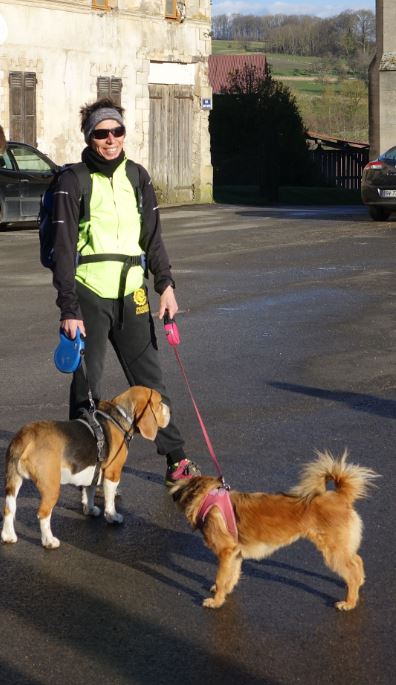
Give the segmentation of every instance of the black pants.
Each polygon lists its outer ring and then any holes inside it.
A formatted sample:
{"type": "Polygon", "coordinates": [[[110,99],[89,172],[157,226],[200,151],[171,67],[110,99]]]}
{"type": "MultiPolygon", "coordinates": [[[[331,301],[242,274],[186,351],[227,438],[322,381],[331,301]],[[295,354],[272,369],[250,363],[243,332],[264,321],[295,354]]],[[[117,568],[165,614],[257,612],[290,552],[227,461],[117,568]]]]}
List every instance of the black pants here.
{"type": "MultiPolygon", "coordinates": [[[[104,369],[107,341],[111,342],[130,386],[141,385],[156,389],[162,396],[164,402],[170,407],[170,402],[163,382],[161,369],[159,365],[158,350],[153,320],[150,312],[146,288],[144,287],[125,297],[123,303],[123,325],[120,329],[120,302],[115,299],[101,298],[88,288],[77,282],[76,287],[86,331],[85,348],[85,358],[89,383],[95,403],[101,398],[101,385],[104,369]]],[[[184,443],[179,431],[171,418],[167,427],[159,430],[155,441],[158,453],[168,457],[168,463],[176,462],[185,456],[183,447],[184,443]]],[[[70,419],[77,418],[81,409],[89,407],[87,383],[81,366],[74,375],[70,390],[70,419]]]]}

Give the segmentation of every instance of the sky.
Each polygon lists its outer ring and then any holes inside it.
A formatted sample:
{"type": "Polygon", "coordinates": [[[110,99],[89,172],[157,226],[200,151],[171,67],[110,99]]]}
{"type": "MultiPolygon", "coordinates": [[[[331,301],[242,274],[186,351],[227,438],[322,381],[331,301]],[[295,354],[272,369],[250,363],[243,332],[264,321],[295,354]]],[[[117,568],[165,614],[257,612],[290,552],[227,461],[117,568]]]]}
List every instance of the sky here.
{"type": "Polygon", "coordinates": [[[316,0],[212,0],[212,15],[227,14],[242,14],[261,15],[268,14],[270,15],[281,14],[291,15],[296,14],[304,14],[317,16],[323,18],[336,15],[349,9],[355,11],[361,9],[366,9],[375,12],[375,0],[320,0],[319,2],[316,0]]]}

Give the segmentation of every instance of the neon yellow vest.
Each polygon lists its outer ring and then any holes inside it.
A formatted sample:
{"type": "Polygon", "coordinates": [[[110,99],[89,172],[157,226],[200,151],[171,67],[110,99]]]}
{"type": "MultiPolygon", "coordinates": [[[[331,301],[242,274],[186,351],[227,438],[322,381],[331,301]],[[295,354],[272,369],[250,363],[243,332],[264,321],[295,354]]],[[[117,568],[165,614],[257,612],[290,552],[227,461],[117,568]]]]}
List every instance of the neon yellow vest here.
{"type": "MultiPolygon", "coordinates": [[[[83,255],[106,253],[116,253],[128,255],[138,255],[143,251],[139,245],[140,229],[140,218],[136,202],[135,194],[131,184],[126,175],[126,159],[117,168],[111,180],[100,173],[91,174],[92,184],[92,191],[90,205],[90,222],[80,222],[77,249],[83,255]]],[[[122,262],[110,261],[105,261],[79,265],[76,271],[76,279],[101,297],[106,298],[118,298],[122,262]]],[[[125,296],[142,287],[144,274],[142,266],[133,266],[128,273],[125,289],[125,296]]]]}

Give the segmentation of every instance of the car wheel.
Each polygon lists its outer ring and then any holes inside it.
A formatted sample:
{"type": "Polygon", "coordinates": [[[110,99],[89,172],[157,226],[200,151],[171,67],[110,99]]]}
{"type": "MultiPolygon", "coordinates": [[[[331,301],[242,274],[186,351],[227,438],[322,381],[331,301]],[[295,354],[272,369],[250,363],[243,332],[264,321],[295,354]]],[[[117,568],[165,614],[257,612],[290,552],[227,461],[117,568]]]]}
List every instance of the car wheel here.
{"type": "Polygon", "coordinates": [[[388,220],[391,213],[391,212],[381,207],[372,205],[374,206],[369,206],[368,210],[371,218],[376,221],[384,221],[388,220]]]}

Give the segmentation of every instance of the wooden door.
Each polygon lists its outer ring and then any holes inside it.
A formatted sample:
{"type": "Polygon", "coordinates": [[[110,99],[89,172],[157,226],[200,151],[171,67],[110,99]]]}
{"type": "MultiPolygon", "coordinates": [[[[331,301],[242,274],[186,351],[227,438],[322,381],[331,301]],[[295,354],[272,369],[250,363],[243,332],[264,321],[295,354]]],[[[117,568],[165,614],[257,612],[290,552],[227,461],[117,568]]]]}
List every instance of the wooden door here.
{"type": "Polygon", "coordinates": [[[149,165],[149,170],[160,202],[183,202],[193,200],[192,159],[193,92],[191,86],[167,85],[150,85],[149,165]]]}

